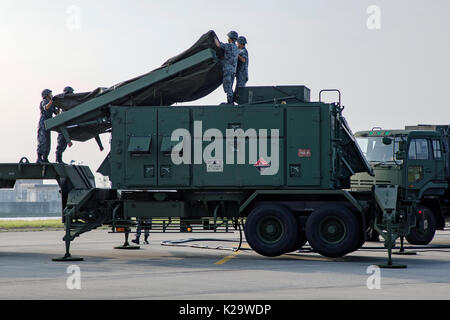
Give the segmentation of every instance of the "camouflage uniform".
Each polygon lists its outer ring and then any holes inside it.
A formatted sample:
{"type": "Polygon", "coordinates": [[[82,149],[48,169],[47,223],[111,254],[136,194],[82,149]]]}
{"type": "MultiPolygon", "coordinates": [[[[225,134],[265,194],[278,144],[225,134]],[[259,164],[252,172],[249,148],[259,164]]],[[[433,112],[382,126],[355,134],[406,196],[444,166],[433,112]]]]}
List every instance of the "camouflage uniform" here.
{"type": "MultiPolygon", "coordinates": [[[[61,133],[59,133],[57,139],[56,158],[56,162],[61,163],[63,163],[62,158],[62,154],[66,149],[68,144],[63,134],[61,133]]],[[[64,95],[68,94],[72,94],[74,93],[74,89],[72,87],[68,86],[66,86],[63,90],[64,95]]]]}
{"type": "Polygon", "coordinates": [[[48,161],[48,156],[50,152],[51,142],[51,137],[50,132],[45,129],[44,121],[51,118],[53,114],[57,114],[57,110],[53,105],[46,111],[45,107],[49,102],[48,98],[44,98],[40,104],[40,114],[41,114],[38,126],[38,133],[37,135],[38,145],[37,149],[38,157],[41,156],[43,161],[48,161]]]}
{"type": "Polygon", "coordinates": [[[56,162],[60,163],[64,162],[62,160],[62,153],[66,150],[67,146],[67,143],[65,138],[63,134],[61,133],[59,133],[57,138],[56,157],[56,162]]]}
{"type": "Polygon", "coordinates": [[[139,244],[139,240],[142,233],[142,229],[144,229],[144,239],[145,243],[148,243],[148,238],[152,223],[151,219],[145,219],[141,218],[137,220],[136,237],[136,239],[131,241],[137,244],[139,244]]]}
{"type": "Polygon", "coordinates": [[[241,49],[239,49],[239,55],[247,60],[244,62],[238,61],[236,76],[236,87],[245,87],[246,84],[248,80],[248,67],[249,61],[248,52],[246,48],[245,47],[241,49]]]}
{"type": "Polygon", "coordinates": [[[220,45],[224,52],[224,57],[222,62],[223,66],[222,71],[223,69],[223,86],[224,90],[227,95],[227,103],[233,104],[233,86],[234,80],[236,73],[238,57],[238,50],[237,46],[233,43],[221,43],[220,45]]]}

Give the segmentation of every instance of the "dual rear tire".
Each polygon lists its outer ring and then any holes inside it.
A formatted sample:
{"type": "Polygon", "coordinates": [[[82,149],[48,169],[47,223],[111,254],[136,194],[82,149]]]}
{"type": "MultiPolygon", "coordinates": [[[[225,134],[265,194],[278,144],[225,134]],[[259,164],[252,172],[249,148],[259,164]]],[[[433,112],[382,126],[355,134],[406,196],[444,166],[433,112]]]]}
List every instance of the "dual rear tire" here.
{"type": "Polygon", "coordinates": [[[347,207],[336,205],[323,207],[313,212],[307,220],[306,225],[306,232],[304,232],[293,213],[287,208],[278,204],[261,204],[251,211],[247,219],[244,230],[247,241],[252,249],[259,254],[270,257],[278,256],[299,249],[308,241],[312,248],[322,255],[329,257],[339,257],[351,252],[357,250],[361,243],[362,238],[360,224],[356,216],[347,207]]]}
{"type": "Polygon", "coordinates": [[[306,236],[312,248],[317,252],[324,256],[333,258],[343,256],[358,249],[361,245],[362,241],[361,226],[356,216],[352,211],[345,207],[336,205],[337,206],[327,206],[314,211],[308,219],[306,225],[306,236]]]}

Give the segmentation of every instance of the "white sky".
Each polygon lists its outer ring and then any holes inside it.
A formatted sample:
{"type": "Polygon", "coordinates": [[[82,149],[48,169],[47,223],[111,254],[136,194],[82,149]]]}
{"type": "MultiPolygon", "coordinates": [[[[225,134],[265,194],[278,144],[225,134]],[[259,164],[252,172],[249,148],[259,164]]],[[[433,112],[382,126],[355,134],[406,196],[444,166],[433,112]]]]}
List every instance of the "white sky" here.
{"type": "MultiPolygon", "coordinates": [[[[188,1],[184,0],[72,1],[0,0],[0,91],[1,99],[0,134],[0,162],[17,162],[22,155],[36,161],[36,139],[41,89],[50,88],[56,95],[68,84],[78,91],[90,91],[100,86],[107,87],[159,67],[164,61],[188,48],[205,32],[212,28],[224,42],[227,32],[232,29],[247,37],[250,60],[248,85],[307,85],[312,91],[312,99],[317,100],[321,88],[339,88],[343,93],[344,114],[354,132],[376,126],[387,128],[400,128],[407,124],[429,123],[450,124],[450,110],[447,96],[450,86],[450,1],[386,0],[373,1],[357,0],[292,0],[188,1]],[[369,5],[378,5],[381,10],[381,30],[369,30],[365,24],[369,16],[366,12],[369,5]],[[72,5],[80,9],[80,29],[67,28],[72,16],[68,10],[72,5]]],[[[105,151],[100,152],[94,140],[83,143],[76,143],[64,153],[64,161],[75,160],[90,165],[94,172],[109,151],[109,136],[102,135],[105,151]]],[[[217,104],[225,100],[224,91],[220,88],[209,96],[199,100],[197,104],[217,104]]],[[[50,160],[54,160],[56,136],[53,132],[50,160]]]]}

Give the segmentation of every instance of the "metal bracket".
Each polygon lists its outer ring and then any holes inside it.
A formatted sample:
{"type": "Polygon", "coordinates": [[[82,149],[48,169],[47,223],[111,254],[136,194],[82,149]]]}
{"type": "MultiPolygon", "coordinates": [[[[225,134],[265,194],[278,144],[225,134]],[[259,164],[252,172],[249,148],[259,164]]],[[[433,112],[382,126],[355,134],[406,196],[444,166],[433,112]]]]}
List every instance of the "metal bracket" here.
{"type": "Polygon", "coordinates": [[[59,128],[65,139],[67,144],[70,145],[72,144],[68,131],[66,126],[63,126],[59,127],[59,128]]]}
{"type": "Polygon", "coordinates": [[[339,108],[343,109],[342,108],[341,101],[341,94],[340,90],[336,89],[322,89],[319,93],[319,102],[322,102],[322,93],[325,92],[337,92],[339,95],[339,108]]]}
{"type": "Polygon", "coordinates": [[[96,141],[99,147],[100,151],[103,151],[104,149],[104,147],[103,146],[100,138],[99,135],[96,135],[95,137],[95,141],[96,141]]]}

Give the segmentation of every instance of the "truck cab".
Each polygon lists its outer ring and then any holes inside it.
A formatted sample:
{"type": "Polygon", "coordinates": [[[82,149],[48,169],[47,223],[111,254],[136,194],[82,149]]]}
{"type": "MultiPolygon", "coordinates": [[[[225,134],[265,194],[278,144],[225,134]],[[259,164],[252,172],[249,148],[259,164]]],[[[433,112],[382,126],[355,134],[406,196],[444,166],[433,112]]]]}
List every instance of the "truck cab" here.
{"type": "Polygon", "coordinates": [[[373,169],[375,176],[373,177],[365,173],[356,173],[351,180],[351,188],[356,191],[369,190],[375,185],[397,185],[399,189],[399,203],[417,201],[419,213],[416,226],[406,238],[412,244],[423,245],[429,243],[434,236],[436,230],[445,228],[446,202],[448,191],[448,183],[446,171],[446,146],[444,137],[439,131],[413,127],[409,127],[404,130],[389,130],[375,129],[368,131],[361,131],[354,134],[361,150],[373,169]]]}

